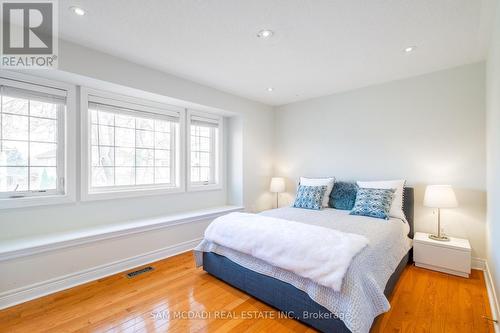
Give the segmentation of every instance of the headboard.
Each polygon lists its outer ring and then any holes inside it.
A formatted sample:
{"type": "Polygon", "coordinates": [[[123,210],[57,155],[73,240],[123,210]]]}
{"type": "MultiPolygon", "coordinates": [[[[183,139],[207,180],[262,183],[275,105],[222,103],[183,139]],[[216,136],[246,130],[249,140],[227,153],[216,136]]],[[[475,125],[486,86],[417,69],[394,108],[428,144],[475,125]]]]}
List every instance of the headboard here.
{"type": "Polygon", "coordinates": [[[405,214],[408,223],[410,227],[410,231],[408,236],[413,239],[414,233],[414,189],[410,187],[405,187],[403,191],[403,210],[405,214]]]}

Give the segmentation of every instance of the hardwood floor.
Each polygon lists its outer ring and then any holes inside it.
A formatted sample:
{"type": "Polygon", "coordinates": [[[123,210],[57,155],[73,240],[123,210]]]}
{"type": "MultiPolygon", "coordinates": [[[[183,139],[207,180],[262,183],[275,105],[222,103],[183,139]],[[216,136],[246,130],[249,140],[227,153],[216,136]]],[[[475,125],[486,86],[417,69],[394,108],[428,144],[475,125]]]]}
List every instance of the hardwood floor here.
{"type": "MultiPolygon", "coordinates": [[[[121,273],[0,311],[0,332],[206,332],[314,332],[314,330],[292,319],[282,318],[271,308],[194,267],[193,254],[189,252],[154,263],[155,270],[131,279],[127,278],[121,273]],[[203,313],[209,313],[211,318],[199,318],[203,313]],[[194,316],[190,321],[187,316],[194,316]]],[[[408,266],[402,274],[391,300],[392,310],[378,318],[372,332],[493,332],[493,326],[481,316],[491,316],[482,272],[474,270],[470,279],[461,278],[408,266]]]]}
{"type": "Polygon", "coordinates": [[[494,332],[492,323],[486,320],[483,316],[491,317],[491,313],[483,272],[474,269],[469,279],[423,269],[413,265],[407,267],[401,276],[391,298],[391,310],[378,318],[371,332],[494,332]]]}

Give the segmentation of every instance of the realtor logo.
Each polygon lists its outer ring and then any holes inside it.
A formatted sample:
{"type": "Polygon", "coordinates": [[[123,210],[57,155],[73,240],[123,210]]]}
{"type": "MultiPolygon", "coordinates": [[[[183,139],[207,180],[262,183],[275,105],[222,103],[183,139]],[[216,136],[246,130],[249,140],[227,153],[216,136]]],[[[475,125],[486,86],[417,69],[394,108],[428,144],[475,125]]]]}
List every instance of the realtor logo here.
{"type": "Polygon", "coordinates": [[[56,9],[57,3],[53,0],[33,0],[29,2],[2,0],[1,5],[2,31],[1,35],[2,39],[2,55],[0,63],[2,67],[27,69],[28,68],[53,68],[57,67],[57,51],[58,47],[57,30],[57,16],[56,9]]]}

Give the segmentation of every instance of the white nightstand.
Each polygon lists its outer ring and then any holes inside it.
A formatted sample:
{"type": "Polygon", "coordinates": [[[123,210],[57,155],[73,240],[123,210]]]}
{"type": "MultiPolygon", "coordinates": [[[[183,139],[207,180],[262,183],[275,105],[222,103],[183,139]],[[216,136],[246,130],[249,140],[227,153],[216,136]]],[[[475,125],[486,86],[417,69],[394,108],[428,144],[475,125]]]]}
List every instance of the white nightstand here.
{"type": "Polygon", "coordinates": [[[414,251],[413,253],[416,266],[469,278],[471,267],[471,247],[469,241],[464,239],[450,237],[450,241],[446,242],[433,240],[429,238],[429,234],[418,232],[414,235],[413,247],[414,251]]]}

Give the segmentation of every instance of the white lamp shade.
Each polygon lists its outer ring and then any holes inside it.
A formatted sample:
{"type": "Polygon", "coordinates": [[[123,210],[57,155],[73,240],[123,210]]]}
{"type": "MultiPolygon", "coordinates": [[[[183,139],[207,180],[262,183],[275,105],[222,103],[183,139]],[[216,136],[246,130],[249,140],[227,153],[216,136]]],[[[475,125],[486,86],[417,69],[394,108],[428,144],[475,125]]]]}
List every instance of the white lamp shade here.
{"type": "Polygon", "coordinates": [[[457,207],[458,203],[454,191],[450,185],[430,185],[426,187],[424,198],[424,206],[435,208],[450,208],[457,207]]]}
{"type": "Polygon", "coordinates": [[[280,177],[274,177],[271,179],[270,188],[270,192],[275,193],[281,193],[285,191],[285,182],[284,178],[280,177]]]}

